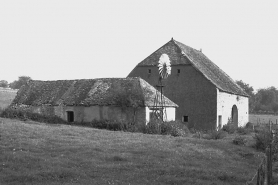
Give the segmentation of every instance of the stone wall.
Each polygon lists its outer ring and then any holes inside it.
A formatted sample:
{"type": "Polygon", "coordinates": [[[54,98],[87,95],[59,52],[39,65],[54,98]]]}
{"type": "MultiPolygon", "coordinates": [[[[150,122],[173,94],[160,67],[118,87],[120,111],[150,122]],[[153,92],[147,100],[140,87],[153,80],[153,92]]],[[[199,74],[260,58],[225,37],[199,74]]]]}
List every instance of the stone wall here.
{"type": "Polygon", "coordinates": [[[62,106],[64,105],[56,106],[48,106],[46,105],[42,106],[31,106],[27,109],[35,113],[52,116],[55,115],[67,121],[68,117],[67,112],[71,110],[74,114],[74,121],[77,122],[90,122],[94,120],[111,120],[125,122],[132,122],[134,121],[139,124],[145,124],[146,122],[146,112],[145,107],[140,107],[134,112],[134,108],[124,108],[113,106],[92,106],[88,107],[82,106],[62,106]]]}
{"type": "Polygon", "coordinates": [[[249,99],[246,97],[236,95],[223,92],[217,90],[218,97],[217,104],[217,123],[219,123],[219,116],[221,116],[222,122],[222,126],[227,124],[229,119],[230,120],[232,121],[232,107],[235,105],[237,107],[238,113],[238,126],[241,127],[245,126],[248,121],[249,121],[249,112],[248,107],[249,109],[248,103],[249,99]]]}

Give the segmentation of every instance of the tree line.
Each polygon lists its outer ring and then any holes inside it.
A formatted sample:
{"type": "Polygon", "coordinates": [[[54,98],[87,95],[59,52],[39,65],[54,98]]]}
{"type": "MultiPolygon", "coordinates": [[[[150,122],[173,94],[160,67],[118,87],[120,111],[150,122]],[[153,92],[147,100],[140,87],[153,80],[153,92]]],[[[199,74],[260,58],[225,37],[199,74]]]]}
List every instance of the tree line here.
{"type": "Polygon", "coordinates": [[[18,80],[16,80],[10,83],[7,82],[9,81],[4,80],[0,80],[0,87],[6,88],[17,89],[18,89],[25,84],[29,82],[28,81],[32,80],[31,77],[27,76],[20,76],[19,75],[18,80]]]}
{"type": "Polygon", "coordinates": [[[252,113],[262,113],[277,114],[278,112],[278,89],[273,86],[266,88],[262,88],[255,92],[254,91],[253,87],[246,83],[244,83],[241,79],[240,81],[236,81],[236,82],[239,86],[245,90],[245,91],[249,96],[249,112],[252,113]]]}

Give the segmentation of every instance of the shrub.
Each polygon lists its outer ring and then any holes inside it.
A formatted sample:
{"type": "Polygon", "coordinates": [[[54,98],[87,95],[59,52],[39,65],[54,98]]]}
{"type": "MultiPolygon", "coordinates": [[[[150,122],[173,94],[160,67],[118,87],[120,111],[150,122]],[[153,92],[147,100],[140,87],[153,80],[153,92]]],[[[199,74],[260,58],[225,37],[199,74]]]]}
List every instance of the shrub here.
{"type": "Polygon", "coordinates": [[[170,135],[175,137],[180,136],[185,136],[189,134],[190,132],[186,125],[185,125],[179,121],[161,122],[163,121],[157,120],[151,120],[146,126],[143,133],[152,134],[170,135]]]}
{"type": "Polygon", "coordinates": [[[195,134],[197,132],[199,132],[194,128],[190,128],[189,131],[190,129],[190,133],[195,134]]]}
{"type": "Polygon", "coordinates": [[[220,139],[224,139],[222,138],[226,137],[227,133],[225,131],[221,130],[210,130],[209,132],[208,130],[206,137],[203,138],[208,139],[213,139],[215,140],[220,139]]]}
{"type": "Polygon", "coordinates": [[[113,120],[93,120],[92,122],[88,123],[82,123],[82,125],[87,126],[94,127],[92,128],[105,129],[115,131],[126,131],[130,129],[130,124],[128,123],[120,122],[113,120]]]}
{"type": "Polygon", "coordinates": [[[155,119],[152,120],[145,126],[144,133],[151,134],[161,134],[161,125],[163,122],[159,120],[155,119]]]}
{"type": "Polygon", "coordinates": [[[9,118],[15,119],[14,118],[25,121],[28,119],[39,122],[50,123],[54,124],[63,123],[69,123],[57,116],[43,115],[37,113],[33,113],[28,111],[20,110],[13,108],[10,107],[6,109],[0,114],[0,117],[9,118]]]}
{"type": "Polygon", "coordinates": [[[230,124],[225,124],[227,125],[223,125],[222,130],[230,134],[232,134],[236,131],[236,127],[234,125],[230,124]]]}
{"type": "Polygon", "coordinates": [[[187,126],[182,123],[178,121],[172,121],[167,124],[173,125],[172,126],[172,130],[171,135],[177,137],[175,136],[180,136],[184,137],[188,135],[189,133],[190,135],[190,132],[187,126]]]}
{"type": "Polygon", "coordinates": [[[247,141],[244,137],[240,136],[238,136],[233,139],[233,144],[238,145],[245,145],[247,141]]]}
{"type": "Polygon", "coordinates": [[[254,124],[250,122],[248,122],[245,126],[245,128],[252,129],[253,129],[254,124]]]}
{"type": "Polygon", "coordinates": [[[245,135],[250,133],[252,131],[248,128],[240,127],[238,127],[236,131],[237,131],[238,134],[245,135]]]}
{"type": "Polygon", "coordinates": [[[265,151],[266,147],[270,144],[272,140],[272,136],[271,132],[267,129],[262,129],[258,131],[259,132],[255,134],[254,138],[255,142],[254,147],[258,150],[260,150],[265,151]]]}

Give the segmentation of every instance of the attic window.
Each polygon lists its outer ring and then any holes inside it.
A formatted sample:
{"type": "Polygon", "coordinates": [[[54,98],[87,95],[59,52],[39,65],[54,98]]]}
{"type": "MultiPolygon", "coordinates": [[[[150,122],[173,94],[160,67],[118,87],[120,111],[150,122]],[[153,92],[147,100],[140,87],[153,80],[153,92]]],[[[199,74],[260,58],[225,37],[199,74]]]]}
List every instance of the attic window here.
{"type": "Polygon", "coordinates": [[[148,69],[148,74],[151,74],[151,69],[148,69]]]}
{"type": "Polygon", "coordinates": [[[72,111],[67,111],[67,121],[70,122],[74,122],[74,112],[72,111]]]}
{"type": "Polygon", "coordinates": [[[188,116],[183,116],[182,118],[182,122],[188,122],[188,116]]]}

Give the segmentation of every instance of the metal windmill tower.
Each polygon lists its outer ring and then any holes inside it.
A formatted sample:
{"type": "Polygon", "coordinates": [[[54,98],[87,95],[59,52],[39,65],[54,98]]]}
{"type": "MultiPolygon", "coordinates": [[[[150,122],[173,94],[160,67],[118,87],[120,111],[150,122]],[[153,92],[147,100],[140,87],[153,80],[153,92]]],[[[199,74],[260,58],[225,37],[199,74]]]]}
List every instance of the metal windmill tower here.
{"type": "Polygon", "coordinates": [[[153,114],[154,118],[160,120],[164,121],[166,119],[167,121],[167,115],[165,107],[165,100],[163,94],[163,88],[164,86],[162,82],[163,79],[167,79],[168,77],[171,73],[171,66],[169,56],[166,54],[162,54],[158,62],[158,68],[159,76],[156,93],[154,101],[154,109],[153,114]]]}

